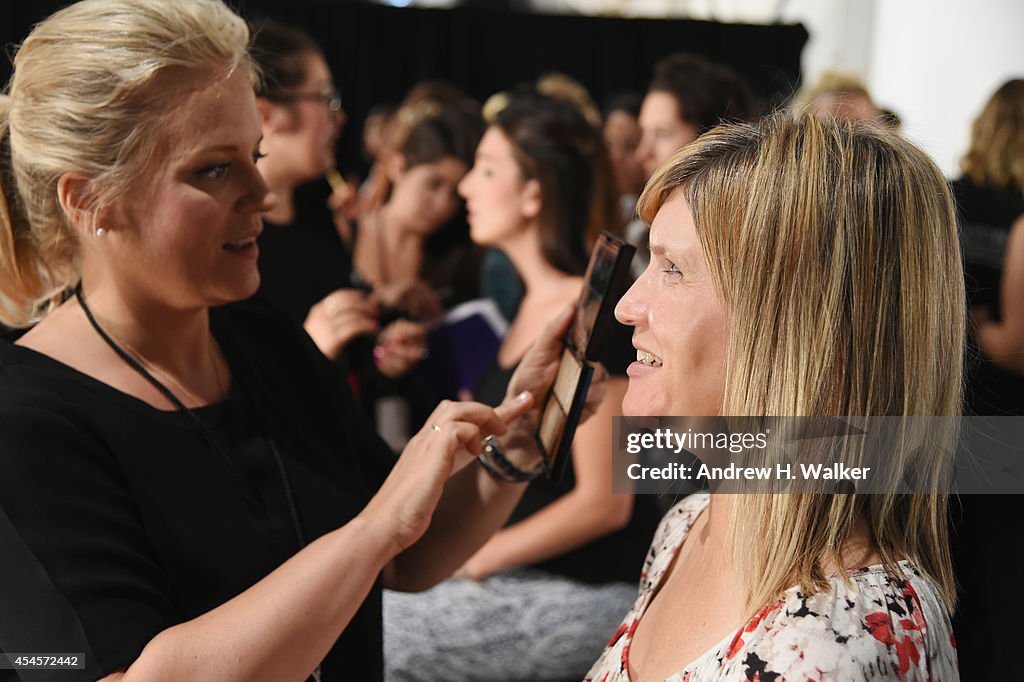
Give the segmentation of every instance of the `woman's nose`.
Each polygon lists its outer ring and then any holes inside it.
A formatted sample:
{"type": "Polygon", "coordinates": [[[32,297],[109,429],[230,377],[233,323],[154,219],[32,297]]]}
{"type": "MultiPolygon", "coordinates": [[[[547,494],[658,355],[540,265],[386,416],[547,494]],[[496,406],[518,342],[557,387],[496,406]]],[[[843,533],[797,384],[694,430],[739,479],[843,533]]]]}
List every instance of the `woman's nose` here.
{"type": "Polygon", "coordinates": [[[621,298],[616,305],[614,311],[616,319],[621,323],[628,326],[638,326],[646,316],[647,310],[646,297],[642,294],[645,287],[643,274],[632,285],[621,298]]]}
{"type": "Polygon", "coordinates": [[[470,187],[471,178],[473,174],[472,168],[460,181],[457,186],[457,192],[463,199],[467,199],[470,187]]]}
{"type": "Polygon", "coordinates": [[[265,213],[276,207],[279,201],[277,195],[271,192],[262,175],[257,168],[252,166],[249,179],[249,186],[239,201],[239,211],[246,212],[265,213]]]}

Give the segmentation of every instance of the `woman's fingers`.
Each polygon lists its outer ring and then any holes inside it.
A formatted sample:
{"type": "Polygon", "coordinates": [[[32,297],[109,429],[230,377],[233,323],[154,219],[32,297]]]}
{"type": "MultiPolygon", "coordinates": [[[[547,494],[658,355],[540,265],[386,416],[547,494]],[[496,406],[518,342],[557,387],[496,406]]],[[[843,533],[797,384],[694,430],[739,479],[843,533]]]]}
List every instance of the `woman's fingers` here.
{"type": "Polygon", "coordinates": [[[513,397],[506,397],[504,401],[498,406],[494,410],[500,420],[506,425],[528,412],[534,406],[534,395],[529,391],[523,391],[513,397]]]}
{"type": "Polygon", "coordinates": [[[420,433],[436,430],[433,426],[442,426],[446,423],[458,421],[463,421],[476,424],[482,433],[501,435],[506,431],[506,425],[494,408],[475,402],[458,402],[443,400],[427,420],[420,433]]]}

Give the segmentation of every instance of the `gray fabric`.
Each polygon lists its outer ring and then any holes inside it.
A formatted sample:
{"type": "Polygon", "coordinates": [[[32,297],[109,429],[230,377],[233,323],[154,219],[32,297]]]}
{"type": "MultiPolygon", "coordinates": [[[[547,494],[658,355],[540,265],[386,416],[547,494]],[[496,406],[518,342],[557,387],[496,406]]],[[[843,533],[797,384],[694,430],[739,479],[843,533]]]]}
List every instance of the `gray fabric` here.
{"type": "Polygon", "coordinates": [[[599,656],[625,613],[631,608],[638,594],[638,586],[627,583],[588,585],[533,569],[518,569],[490,577],[482,583],[458,579],[450,579],[425,592],[412,594],[384,591],[385,682],[541,682],[551,680],[580,680],[599,656]]]}

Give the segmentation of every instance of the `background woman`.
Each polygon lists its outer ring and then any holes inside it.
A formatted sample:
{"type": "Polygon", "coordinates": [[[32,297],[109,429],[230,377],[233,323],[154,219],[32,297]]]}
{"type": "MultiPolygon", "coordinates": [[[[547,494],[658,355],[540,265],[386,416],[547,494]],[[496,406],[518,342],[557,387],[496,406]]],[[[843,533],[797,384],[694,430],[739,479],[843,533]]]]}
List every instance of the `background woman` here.
{"type": "MultiPolygon", "coordinates": [[[[388,351],[375,354],[376,366],[385,376],[396,377],[408,371],[425,350],[423,329],[407,321],[393,323],[380,330],[380,301],[355,285],[352,275],[351,237],[336,230],[333,220],[324,206],[297,208],[295,196],[297,186],[322,177],[333,167],[336,139],[346,117],[329,68],[317,44],[301,30],[270,21],[255,24],[252,53],[262,77],[258,100],[263,136],[261,147],[266,155],[259,169],[278,202],[264,217],[264,230],[258,241],[260,248],[261,295],[303,326],[327,357],[337,359],[353,339],[362,336],[377,336],[377,347],[388,351]]],[[[354,201],[354,190],[345,185],[332,194],[329,202],[344,214],[344,204],[354,201]]],[[[369,346],[351,360],[365,380],[372,366],[369,346]]]]}
{"type": "Polygon", "coordinates": [[[1014,371],[1012,361],[1001,369],[999,363],[1007,354],[994,331],[1002,320],[999,288],[1007,253],[1007,243],[1012,223],[1024,213],[1024,78],[1005,82],[991,97],[972,126],[970,147],[962,162],[963,175],[952,184],[961,221],[968,303],[978,321],[992,323],[988,332],[978,335],[982,353],[969,372],[968,409],[977,414],[1024,414],[1024,372],[1014,371]]]}
{"type": "MultiPolygon", "coordinates": [[[[969,149],[962,162],[963,175],[951,184],[959,212],[967,300],[975,321],[972,349],[968,359],[966,409],[968,415],[1024,415],[1024,226],[1024,160],[1024,79],[1013,79],[1001,85],[992,95],[972,126],[969,149]]],[[[960,496],[954,503],[954,560],[962,599],[954,618],[962,674],[965,679],[993,679],[1016,664],[1015,634],[1019,629],[1014,615],[1024,608],[1024,586],[992,580],[990,566],[1024,563],[1024,550],[1015,525],[1004,523],[1006,518],[1019,518],[1024,510],[1024,498],[1018,495],[960,496]]]]}
{"type": "Polygon", "coordinates": [[[375,172],[382,175],[374,189],[379,200],[364,206],[358,223],[354,257],[355,267],[363,279],[378,289],[388,302],[408,308],[412,316],[430,319],[457,303],[476,297],[479,286],[479,254],[466,243],[460,243],[458,221],[452,221],[461,207],[456,187],[472,163],[472,156],[483,130],[483,119],[469,101],[445,105],[429,100],[418,100],[414,104],[401,107],[394,117],[405,123],[401,131],[394,124],[388,135],[401,135],[383,155],[375,172]]]}
{"type": "MultiPolygon", "coordinates": [[[[343,383],[330,380],[332,367],[293,323],[254,302],[224,305],[250,297],[259,286],[256,239],[273,200],[257,168],[261,131],[245,23],[217,0],[83,0],[37,25],[17,53],[0,131],[3,173],[0,230],[0,295],[3,322],[22,328],[41,320],[14,343],[0,343],[0,427],[5,440],[0,465],[0,542],[5,563],[0,595],[10,616],[0,619],[0,650],[12,652],[47,650],[84,653],[84,669],[59,672],[61,679],[186,680],[303,680],[316,671],[326,680],[381,678],[380,593],[382,583],[401,589],[422,589],[452,573],[506,517],[522,491],[468,462],[488,432],[505,433],[507,456],[525,466],[538,460],[530,448],[529,396],[494,409],[471,403],[441,405],[392,466],[390,454],[358,413],[343,383]]],[[[568,316],[563,312],[521,364],[510,390],[542,391],[549,386],[568,316]]]]}
{"type": "MultiPolygon", "coordinates": [[[[953,202],[941,172],[923,152],[881,127],[774,116],[760,124],[717,127],[679,153],[654,174],[640,200],[640,215],[651,222],[651,264],[618,304],[616,317],[632,327],[639,360],[631,366],[623,410],[626,415],[954,416],[960,414],[964,325],[963,288],[953,202]]],[[[667,513],[652,543],[636,603],[589,674],[587,680],[888,679],[958,679],[949,618],[955,594],[947,537],[945,489],[922,483],[915,494],[896,494],[896,484],[875,494],[803,492],[746,495],[692,495],[667,513]]],[[[909,481],[925,472],[948,471],[952,439],[935,428],[921,442],[923,456],[886,457],[896,481],[909,481]]]]}
{"type": "MultiPolygon", "coordinates": [[[[642,103],[638,119],[641,135],[635,154],[642,168],[645,181],[673,154],[719,123],[727,121],[754,121],[759,114],[757,103],[746,81],[729,66],[709,61],[702,56],[688,53],[675,53],[665,57],[656,64],[653,77],[642,103]]],[[[639,276],[646,266],[649,259],[647,248],[648,225],[641,220],[634,220],[625,228],[626,239],[638,247],[633,263],[633,276],[639,276]]]]}
{"type": "MultiPolygon", "coordinates": [[[[560,480],[539,479],[531,484],[508,524],[466,562],[453,579],[422,595],[388,594],[385,603],[386,677],[395,680],[556,680],[582,676],[635,593],[635,577],[657,516],[652,500],[611,494],[611,417],[617,413],[626,382],[622,373],[631,356],[624,328],[617,324],[603,361],[613,376],[595,418],[576,432],[569,469],[560,480]]],[[[597,181],[611,175],[601,133],[569,103],[534,94],[514,94],[480,141],[473,168],[459,186],[466,199],[472,239],[479,245],[499,248],[508,255],[524,282],[526,292],[492,367],[480,382],[475,397],[485,403],[499,402],[532,337],[559,309],[578,300],[589,255],[586,246],[589,225],[616,210],[610,184],[597,181]]]]}

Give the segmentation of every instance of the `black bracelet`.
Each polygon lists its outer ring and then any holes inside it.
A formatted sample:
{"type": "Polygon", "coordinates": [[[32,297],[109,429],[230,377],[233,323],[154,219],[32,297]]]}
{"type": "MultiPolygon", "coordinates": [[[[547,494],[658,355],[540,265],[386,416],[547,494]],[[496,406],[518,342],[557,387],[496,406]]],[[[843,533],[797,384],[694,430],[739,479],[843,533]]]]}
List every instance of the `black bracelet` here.
{"type": "Polygon", "coordinates": [[[478,461],[491,476],[502,481],[512,483],[520,483],[530,481],[538,477],[543,471],[543,465],[531,470],[521,469],[506,457],[495,436],[491,435],[484,439],[484,450],[478,457],[478,461]]]}

